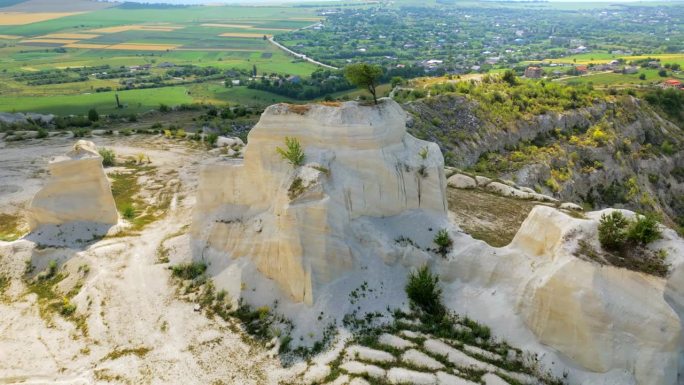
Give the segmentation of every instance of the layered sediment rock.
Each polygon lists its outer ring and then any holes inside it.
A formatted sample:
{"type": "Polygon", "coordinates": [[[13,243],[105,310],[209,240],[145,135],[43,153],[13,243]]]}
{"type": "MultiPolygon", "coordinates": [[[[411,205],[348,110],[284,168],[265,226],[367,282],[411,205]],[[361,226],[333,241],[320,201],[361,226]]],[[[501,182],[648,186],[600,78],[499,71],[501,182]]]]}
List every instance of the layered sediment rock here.
{"type": "MultiPolygon", "coordinates": [[[[347,292],[327,292],[347,276],[368,274],[368,260],[375,259],[376,278],[383,266],[393,266],[381,280],[403,280],[409,267],[429,263],[442,279],[446,305],[494,326],[494,333],[539,352],[558,377],[569,369],[571,384],[676,384],[682,347],[680,321],[684,286],[681,272],[683,243],[674,235],[667,240],[675,273],[670,280],[601,264],[575,256],[579,238],[590,239],[597,248],[598,213],[588,213],[588,219],[573,218],[552,207],[536,206],[508,248],[495,249],[462,233],[448,222],[442,154],[436,145],[416,139],[405,132],[406,113],[392,100],[383,100],[379,106],[366,106],[353,102],[330,105],[293,106],[282,104],[269,107],[250,134],[244,160],[215,160],[203,168],[191,233],[196,258],[206,259],[221,282],[226,282],[223,272],[253,266],[295,302],[316,303],[318,292],[327,293],[327,301],[316,310],[334,313],[330,306],[342,307],[347,292]],[[307,161],[295,168],[281,157],[276,148],[285,146],[285,138],[297,138],[305,152],[307,161]],[[453,250],[445,258],[433,251],[435,230],[446,227],[454,240],[453,250]]],[[[235,283],[232,294],[242,290],[240,281],[235,283]]]]}
{"type": "Polygon", "coordinates": [[[208,165],[202,171],[195,217],[192,232],[202,247],[225,251],[226,258],[248,257],[253,260],[260,272],[276,281],[295,301],[313,302],[316,288],[355,268],[355,257],[348,239],[350,221],[362,216],[389,216],[416,209],[446,213],[445,184],[442,156],[437,146],[408,135],[405,128],[405,112],[392,100],[384,100],[379,106],[364,106],[354,102],[332,105],[290,106],[283,103],[269,107],[249,135],[244,161],[225,161],[208,165]],[[279,155],[276,149],[284,146],[286,137],[297,139],[305,150],[307,163],[299,167],[293,167],[279,155]]]}
{"type": "Polygon", "coordinates": [[[679,316],[665,300],[666,282],[663,278],[611,266],[604,266],[577,258],[573,254],[577,238],[596,232],[597,221],[573,218],[557,210],[538,205],[527,218],[510,247],[526,253],[537,266],[520,293],[518,303],[524,322],[542,343],[553,347],[590,371],[607,372],[615,368],[623,368],[632,372],[640,384],[676,384],[678,360],[681,349],[681,328],[679,316]]]}
{"type": "Polygon", "coordinates": [[[74,145],[73,149],[64,156],[54,158],[48,165],[50,175],[45,186],[35,195],[30,205],[29,218],[29,224],[32,231],[42,225],[58,225],[71,222],[82,222],[115,225],[118,220],[118,215],[110,186],[102,165],[102,159],[93,143],[88,141],[80,140],[74,145]]]}

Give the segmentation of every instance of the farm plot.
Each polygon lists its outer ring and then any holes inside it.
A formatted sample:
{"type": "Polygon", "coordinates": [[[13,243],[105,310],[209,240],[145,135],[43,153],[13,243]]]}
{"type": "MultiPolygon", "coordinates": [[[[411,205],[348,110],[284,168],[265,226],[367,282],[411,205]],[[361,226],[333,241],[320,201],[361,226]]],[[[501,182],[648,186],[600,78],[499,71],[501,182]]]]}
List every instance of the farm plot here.
{"type": "Polygon", "coordinates": [[[9,26],[30,24],[49,20],[56,19],[79,14],[78,12],[69,13],[61,12],[56,12],[52,13],[48,12],[40,13],[16,12],[0,12],[0,26],[9,26]]]}

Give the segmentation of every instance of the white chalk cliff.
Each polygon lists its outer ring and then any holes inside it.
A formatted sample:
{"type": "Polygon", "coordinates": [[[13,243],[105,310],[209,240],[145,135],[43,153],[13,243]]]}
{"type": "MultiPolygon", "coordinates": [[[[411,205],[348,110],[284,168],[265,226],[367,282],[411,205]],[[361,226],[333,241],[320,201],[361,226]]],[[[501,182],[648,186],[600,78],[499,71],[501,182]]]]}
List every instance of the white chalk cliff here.
{"type": "Polygon", "coordinates": [[[95,223],[99,224],[112,225],[117,224],[118,216],[110,185],[102,165],[102,158],[99,154],[95,145],[89,141],[79,140],[65,156],[60,156],[51,160],[48,166],[50,175],[45,185],[34,197],[30,205],[29,216],[29,227],[33,230],[43,225],[58,225],[74,222],[95,223]]]}
{"type": "Polygon", "coordinates": [[[244,160],[222,161],[206,166],[202,172],[192,233],[202,247],[223,251],[231,258],[247,257],[253,260],[260,272],[274,280],[296,301],[314,302],[317,288],[354,269],[357,265],[354,253],[348,241],[351,221],[362,216],[379,217],[396,215],[412,209],[425,210],[444,215],[447,209],[444,191],[446,186],[441,152],[435,144],[419,140],[406,133],[405,112],[393,101],[385,100],[378,106],[362,106],[354,102],[333,106],[317,105],[293,107],[283,104],[269,107],[249,135],[244,160]],[[281,158],[275,148],[284,146],[286,136],[298,139],[306,152],[306,164],[295,168],[281,158]]]}
{"type": "MultiPolygon", "coordinates": [[[[333,314],[346,298],[339,282],[353,275],[374,276],[394,289],[390,296],[396,296],[409,268],[428,262],[443,279],[445,305],[460,313],[468,314],[492,326],[494,332],[521,347],[539,353],[543,363],[558,377],[567,372],[571,384],[627,385],[632,384],[676,385],[681,371],[682,343],[681,312],[684,305],[684,242],[671,230],[657,246],[667,249],[674,273],[666,279],[586,261],[573,256],[579,239],[587,239],[597,245],[596,230],[600,213],[589,213],[586,219],[574,218],[552,207],[536,206],[509,247],[496,249],[463,233],[448,220],[442,155],[437,146],[410,136],[405,129],[405,112],[393,101],[384,99],[379,106],[366,106],[353,102],[331,105],[292,106],[281,104],[269,107],[249,135],[244,160],[216,160],[203,167],[191,233],[195,255],[226,271],[250,265],[294,302],[301,302],[333,314]],[[295,168],[282,159],[275,148],[284,146],[286,136],[298,139],[306,153],[306,164],[295,168]],[[454,250],[444,258],[430,251],[435,229],[448,228],[454,240],[454,250]],[[396,241],[406,235],[412,242],[396,241]]],[[[234,282],[232,293],[240,292],[240,282],[234,282]]]]}

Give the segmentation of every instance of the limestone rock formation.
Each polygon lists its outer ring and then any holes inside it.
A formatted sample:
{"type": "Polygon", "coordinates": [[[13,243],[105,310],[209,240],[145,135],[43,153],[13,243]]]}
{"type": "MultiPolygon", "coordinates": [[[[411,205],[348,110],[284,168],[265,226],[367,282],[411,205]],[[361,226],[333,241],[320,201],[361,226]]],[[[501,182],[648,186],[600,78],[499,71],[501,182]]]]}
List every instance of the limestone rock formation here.
{"type": "MultiPolygon", "coordinates": [[[[576,218],[550,206],[536,206],[510,245],[496,249],[463,233],[448,220],[442,155],[436,145],[416,139],[405,132],[406,113],[392,100],[383,100],[379,106],[366,106],[353,102],[325,105],[294,106],[281,104],[269,107],[250,133],[243,160],[220,158],[206,164],[202,170],[191,234],[195,258],[206,260],[218,286],[234,294],[244,291],[242,279],[256,271],[276,284],[275,288],[300,305],[288,307],[299,313],[344,314],[345,297],[353,286],[346,285],[351,276],[363,276],[362,280],[382,282],[387,288],[380,306],[401,306],[404,279],[409,269],[427,263],[440,275],[447,307],[493,326],[494,333],[539,354],[541,361],[560,377],[567,371],[570,384],[643,384],[676,385],[682,348],[680,320],[684,306],[684,244],[672,231],[663,242],[674,271],[669,280],[607,265],[576,255],[581,239],[599,248],[596,236],[599,213],[588,213],[585,219],[576,218]],[[276,149],[285,147],[285,138],[298,139],[307,159],[295,167],[281,157],[276,149]],[[447,229],[454,242],[453,250],[443,257],[434,252],[435,229],[447,229]]],[[[518,198],[557,201],[540,198],[534,191],[476,177],[476,188],[518,198]]]]}
{"type": "Polygon", "coordinates": [[[676,312],[664,299],[666,281],[659,277],[610,266],[602,266],[571,256],[575,245],[570,241],[576,234],[595,233],[596,221],[576,219],[552,208],[537,206],[523,224],[511,246],[532,256],[539,266],[518,297],[520,309],[524,321],[541,342],[557,349],[587,369],[597,372],[606,372],[614,368],[624,368],[633,371],[640,383],[675,384],[681,343],[680,336],[681,331],[680,320],[676,312]]]}
{"type": "Polygon", "coordinates": [[[361,217],[388,217],[412,210],[430,211],[445,216],[447,208],[444,192],[446,185],[441,152],[435,144],[419,140],[406,133],[406,113],[392,100],[386,99],[376,106],[365,106],[355,102],[321,105],[296,106],[280,104],[269,107],[250,133],[243,160],[223,160],[206,166],[201,173],[194,223],[191,230],[199,253],[217,251],[225,258],[237,259],[243,256],[251,259],[261,273],[277,282],[283,291],[296,301],[313,302],[317,288],[354,269],[360,257],[349,239],[351,221],[361,217]],[[285,146],[285,138],[296,138],[306,153],[306,164],[295,168],[282,158],[276,149],[285,146]]]}
{"type": "Polygon", "coordinates": [[[110,185],[102,165],[102,159],[93,143],[89,141],[79,140],[67,155],[54,158],[48,165],[50,176],[45,185],[34,197],[30,205],[29,222],[31,231],[43,225],[58,225],[71,222],[83,222],[114,225],[118,220],[118,216],[110,185]]]}

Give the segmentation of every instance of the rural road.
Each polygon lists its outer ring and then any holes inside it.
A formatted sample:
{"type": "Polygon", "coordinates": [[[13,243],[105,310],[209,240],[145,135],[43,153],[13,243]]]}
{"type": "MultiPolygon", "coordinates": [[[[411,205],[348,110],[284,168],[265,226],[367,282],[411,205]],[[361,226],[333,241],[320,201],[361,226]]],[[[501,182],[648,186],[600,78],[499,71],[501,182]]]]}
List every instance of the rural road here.
{"type": "Polygon", "coordinates": [[[268,37],[268,41],[286,52],[294,56],[305,60],[313,64],[329,69],[338,70],[339,68],[322,63],[312,59],[303,54],[298,53],[290,49],[275,41],[272,37],[268,37]]]}

